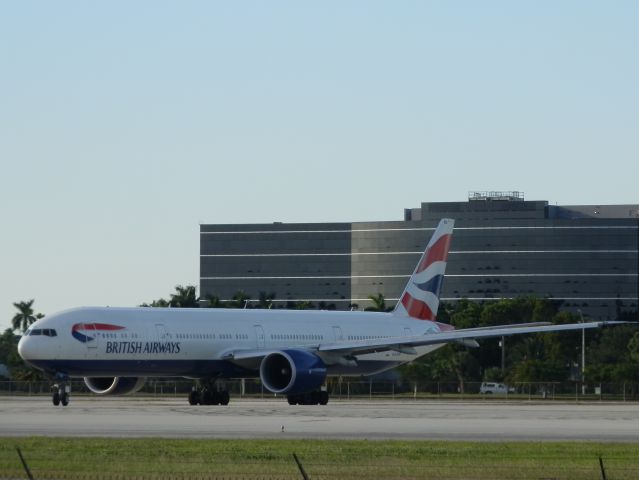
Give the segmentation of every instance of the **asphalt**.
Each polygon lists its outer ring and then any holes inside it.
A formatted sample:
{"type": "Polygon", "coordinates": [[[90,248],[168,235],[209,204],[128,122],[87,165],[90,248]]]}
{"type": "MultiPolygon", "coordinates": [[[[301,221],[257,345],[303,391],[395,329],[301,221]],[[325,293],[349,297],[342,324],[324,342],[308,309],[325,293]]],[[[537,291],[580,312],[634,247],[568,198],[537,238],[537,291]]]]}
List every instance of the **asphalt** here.
{"type": "Polygon", "coordinates": [[[83,437],[250,438],[399,439],[434,439],[488,441],[554,441],[569,440],[592,441],[639,441],[639,403],[568,403],[546,402],[537,403],[492,401],[488,402],[400,401],[335,401],[326,406],[289,406],[284,399],[264,400],[233,400],[229,406],[191,406],[182,398],[159,399],[149,398],[80,397],[75,396],[68,407],[54,407],[48,397],[0,397],[0,436],[29,436],[34,435],[83,437]]]}

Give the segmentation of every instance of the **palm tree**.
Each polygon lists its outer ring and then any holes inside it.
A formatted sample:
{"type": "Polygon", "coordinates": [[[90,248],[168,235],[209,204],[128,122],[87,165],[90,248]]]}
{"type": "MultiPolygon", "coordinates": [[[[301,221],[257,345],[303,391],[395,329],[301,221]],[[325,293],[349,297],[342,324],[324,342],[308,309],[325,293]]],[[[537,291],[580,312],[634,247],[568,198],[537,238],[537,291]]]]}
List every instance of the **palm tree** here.
{"type": "Polygon", "coordinates": [[[196,290],[196,286],[190,285],[185,286],[178,285],[175,286],[176,294],[171,294],[171,298],[169,304],[171,307],[188,308],[195,308],[199,307],[199,300],[197,296],[196,290]]]}
{"type": "Polygon", "coordinates": [[[374,311],[385,312],[389,310],[386,305],[384,297],[380,292],[376,295],[369,295],[368,297],[373,305],[364,309],[367,311],[374,311]]]}
{"type": "Polygon", "coordinates": [[[246,294],[243,290],[240,290],[234,294],[232,298],[232,301],[229,306],[232,308],[246,308],[248,304],[246,303],[250,300],[250,296],[246,294]]]}
{"type": "Polygon", "coordinates": [[[205,299],[208,303],[207,307],[210,308],[224,308],[225,306],[224,302],[222,302],[218,296],[211,294],[205,295],[205,299]]]}
{"type": "Polygon", "coordinates": [[[30,299],[32,300],[13,303],[14,307],[18,308],[18,313],[16,313],[12,319],[12,324],[13,330],[21,330],[24,334],[31,324],[32,324],[37,320],[44,317],[44,315],[40,313],[34,315],[32,307],[35,299],[30,299]]]}
{"type": "Polygon", "coordinates": [[[298,301],[295,308],[299,310],[304,310],[313,309],[315,308],[312,302],[311,302],[307,300],[298,301]]]}
{"type": "Polygon", "coordinates": [[[161,299],[151,301],[151,304],[144,303],[139,306],[144,307],[148,307],[165,308],[170,306],[170,302],[162,298],[159,298],[161,299]]]}
{"type": "Polygon", "coordinates": [[[267,294],[265,291],[260,291],[259,296],[258,304],[258,308],[268,309],[272,308],[273,302],[274,297],[275,299],[276,294],[273,292],[267,294]]]}

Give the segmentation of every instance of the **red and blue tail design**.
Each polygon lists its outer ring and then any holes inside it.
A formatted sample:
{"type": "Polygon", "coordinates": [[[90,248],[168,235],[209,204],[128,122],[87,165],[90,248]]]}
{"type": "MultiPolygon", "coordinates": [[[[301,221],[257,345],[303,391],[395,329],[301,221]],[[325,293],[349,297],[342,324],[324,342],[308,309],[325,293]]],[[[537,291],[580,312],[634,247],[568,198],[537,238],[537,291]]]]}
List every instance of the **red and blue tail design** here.
{"type": "Polygon", "coordinates": [[[429,242],[426,249],[397,304],[393,313],[399,315],[409,316],[416,319],[435,321],[439,304],[439,299],[443,282],[447,258],[453,231],[454,219],[442,219],[439,224],[429,242]]]}

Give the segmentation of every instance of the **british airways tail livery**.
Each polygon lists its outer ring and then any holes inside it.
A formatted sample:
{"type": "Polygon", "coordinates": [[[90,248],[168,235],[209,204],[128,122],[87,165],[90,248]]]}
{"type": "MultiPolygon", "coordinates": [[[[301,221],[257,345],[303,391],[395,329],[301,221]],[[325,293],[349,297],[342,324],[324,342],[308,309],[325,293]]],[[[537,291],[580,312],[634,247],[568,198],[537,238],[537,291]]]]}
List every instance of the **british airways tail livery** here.
{"type": "Polygon", "coordinates": [[[228,404],[230,398],[222,380],[233,378],[260,378],[265,388],[274,393],[287,395],[290,404],[327,404],[328,392],[322,388],[328,376],[369,375],[384,371],[413,360],[451,342],[476,345],[476,339],[536,332],[547,332],[600,327],[607,322],[554,325],[538,323],[458,330],[436,321],[439,301],[454,221],[442,219],[392,313],[358,312],[230,309],[134,308],[89,307],[67,310],[36,321],[20,340],[17,350],[25,361],[53,376],[58,386],[53,395],[53,404],[67,405],[69,400],[68,379],[81,376],[91,392],[102,395],[134,393],[140,389],[148,376],[186,377],[198,380],[189,397],[190,404],[228,404]]]}

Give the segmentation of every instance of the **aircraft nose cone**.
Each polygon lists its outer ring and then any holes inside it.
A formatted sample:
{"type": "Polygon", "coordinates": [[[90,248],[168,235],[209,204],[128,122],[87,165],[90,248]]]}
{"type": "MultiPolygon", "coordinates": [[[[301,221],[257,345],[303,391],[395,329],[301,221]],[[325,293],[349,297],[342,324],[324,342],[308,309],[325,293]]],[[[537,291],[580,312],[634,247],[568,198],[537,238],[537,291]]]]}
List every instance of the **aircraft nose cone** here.
{"type": "Polygon", "coordinates": [[[28,337],[22,336],[18,344],[18,352],[21,358],[26,361],[27,360],[31,357],[30,352],[31,354],[31,349],[29,343],[32,343],[28,337]]]}

